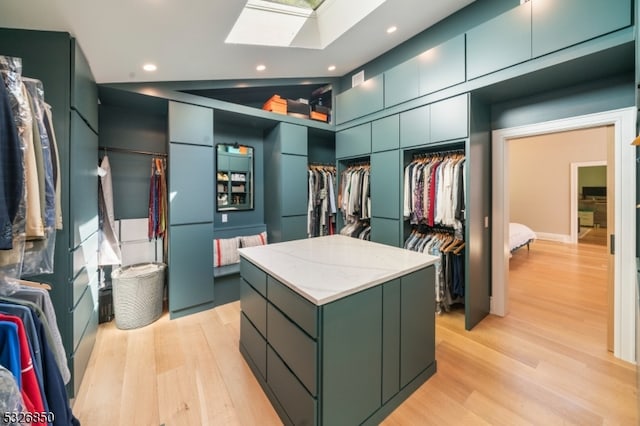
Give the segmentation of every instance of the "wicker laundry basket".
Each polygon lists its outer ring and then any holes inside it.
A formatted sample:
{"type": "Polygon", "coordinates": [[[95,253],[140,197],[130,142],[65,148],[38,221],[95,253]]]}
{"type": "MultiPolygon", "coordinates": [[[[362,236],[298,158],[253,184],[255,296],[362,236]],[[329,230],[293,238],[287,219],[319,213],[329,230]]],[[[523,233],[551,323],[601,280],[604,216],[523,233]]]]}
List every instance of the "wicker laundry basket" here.
{"type": "Polygon", "coordinates": [[[131,329],[141,327],[152,323],[161,316],[163,308],[164,280],[166,265],[162,263],[140,263],[119,268],[112,272],[113,303],[116,326],[120,329],[131,329]]]}

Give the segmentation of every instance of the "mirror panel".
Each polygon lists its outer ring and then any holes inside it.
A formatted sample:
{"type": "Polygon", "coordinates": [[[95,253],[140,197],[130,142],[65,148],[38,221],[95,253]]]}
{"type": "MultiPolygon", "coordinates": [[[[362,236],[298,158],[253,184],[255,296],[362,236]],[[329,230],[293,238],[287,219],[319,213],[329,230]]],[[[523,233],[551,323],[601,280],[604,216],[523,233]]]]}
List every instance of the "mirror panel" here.
{"type": "Polygon", "coordinates": [[[254,159],[252,147],[235,144],[216,144],[216,199],[217,211],[229,211],[250,210],[254,209],[253,179],[254,159]]]}

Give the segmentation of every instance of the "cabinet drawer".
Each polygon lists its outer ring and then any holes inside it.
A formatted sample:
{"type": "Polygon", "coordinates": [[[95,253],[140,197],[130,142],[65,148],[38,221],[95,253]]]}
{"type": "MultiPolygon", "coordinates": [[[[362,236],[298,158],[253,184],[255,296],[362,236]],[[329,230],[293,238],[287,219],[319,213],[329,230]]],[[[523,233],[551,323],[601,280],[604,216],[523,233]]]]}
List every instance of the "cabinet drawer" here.
{"type": "Polygon", "coordinates": [[[269,343],[313,396],[317,395],[317,388],[316,384],[317,346],[316,342],[310,338],[298,327],[284,316],[279,310],[269,303],[267,309],[267,334],[269,343]]]}
{"type": "Polygon", "coordinates": [[[267,281],[268,283],[268,300],[276,306],[287,316],[313,338],[317,338],[317,306],[302,297],[274,278],[269,276],[267,281]]]}
{"type": "Polygon", "coordinates": [[[267,383],[278,399],[292,424],[297,425],[317,425],[317,401],[308,393],[304,387],[286,366],[270,346],[267,346],[267,383]]]}
{"type": "Polygon", "coordinates": [[[242,312],[241,316],[240,329],[240,343],[259,371],[263,378],[266,377],[266,341],[242,312]]]}
{"type": "Polygon", "coordinates": [[[266,287],[266,273],[250,262],[244,259],[241,259],[240,270],[241,277],[245,280],[261,294],[265,297],[267,296],[266,287]]]}
{"type": "Polygon", "coordinates": [[[266,319],[266,307],[267,303],[265,299],[252,287],[243,279],[241,279],[240,290],[241,310],[260,332],[263,336],[267,336],[266,319]]]}

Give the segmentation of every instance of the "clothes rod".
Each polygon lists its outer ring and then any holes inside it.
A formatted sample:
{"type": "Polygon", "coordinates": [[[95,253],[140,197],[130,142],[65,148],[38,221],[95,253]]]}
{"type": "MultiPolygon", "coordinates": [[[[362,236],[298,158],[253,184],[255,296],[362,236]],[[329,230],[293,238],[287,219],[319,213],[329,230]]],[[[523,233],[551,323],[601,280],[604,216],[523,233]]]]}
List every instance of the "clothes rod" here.
{"type": "Polygon", "coordinates": [[[149,151],[135,150],[123,148],[111,147],[99,147],[99,150],[107,152],[115,152],[133,154],[137,154],[150,156],[163,157],[167,157],[167,153],[161,153],[149,151]]]}

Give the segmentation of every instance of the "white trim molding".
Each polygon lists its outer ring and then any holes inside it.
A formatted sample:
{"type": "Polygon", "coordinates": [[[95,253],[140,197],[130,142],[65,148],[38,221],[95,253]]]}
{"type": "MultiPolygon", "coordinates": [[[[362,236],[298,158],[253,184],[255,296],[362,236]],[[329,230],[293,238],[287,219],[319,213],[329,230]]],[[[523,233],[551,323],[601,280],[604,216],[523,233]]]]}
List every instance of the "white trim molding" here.
{"type": "Polygon", "coordinates": [[[493,195],[492,206],[493,223],[492,236],[492,288],[491,313],[504,317],[508,312],[508,293],[509,251],[508,242],[509,210],[508,149],[510,139],[609,125],[614,125],[615,143],[615,158],[611,160],[615,168],[615,223],[614,300],[614,355],[628,362],[636,363],[635,349],[636,327],[635,313],[636,293],[636,266],[635,262],[636,224],[635,220],[636,208],[636,156],[635,147],[630,144],[635,139],[636,111],[633,107],[600,113],[493,131],[492,138],[493,165],[492,186],[493,195]]]}

